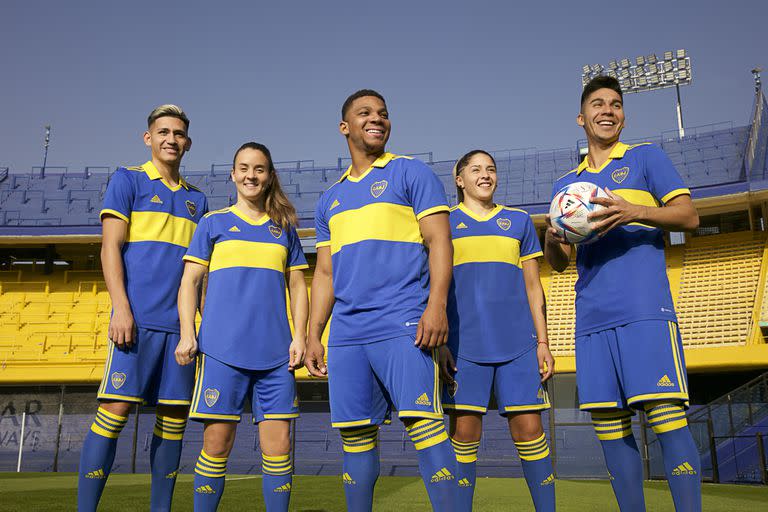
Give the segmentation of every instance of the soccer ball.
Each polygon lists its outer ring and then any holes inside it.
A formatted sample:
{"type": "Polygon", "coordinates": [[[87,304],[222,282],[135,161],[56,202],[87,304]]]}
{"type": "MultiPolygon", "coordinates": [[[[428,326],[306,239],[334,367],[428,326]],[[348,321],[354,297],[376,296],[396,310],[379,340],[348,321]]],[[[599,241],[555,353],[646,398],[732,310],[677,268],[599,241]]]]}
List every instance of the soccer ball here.
{"type": "Polygon", "coordinates": [[[549,211],[551,224],[558,232],[564,238],[569,242],[575,244],[587,244],[593,242],[597,239],[597,234],[593,229],[593,223],[589,221],[587,217],[590,213],[604,209],[602,205],[594,204],[589,201],[594,197],[608,197],[605,191],[593,183],[583,182],[576,182],[563,187],[553,198],[549,211]]]}

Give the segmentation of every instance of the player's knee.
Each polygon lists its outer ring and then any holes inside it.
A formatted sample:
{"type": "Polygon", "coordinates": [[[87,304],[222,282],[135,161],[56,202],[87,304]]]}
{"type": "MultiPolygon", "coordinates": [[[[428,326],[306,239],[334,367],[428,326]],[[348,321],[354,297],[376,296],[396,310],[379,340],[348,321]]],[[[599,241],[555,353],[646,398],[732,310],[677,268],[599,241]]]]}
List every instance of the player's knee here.
{"type": "Polygon", "coordinates": [[[458,417],[455,421],[451,422],[451,438],[457,441],[467,443],[480,441],[482,434],[482,419],[478,414],[477,417],[467,415],[458,417]]]}
{"type": "Polygon", "coordinates": [[[131,410],[135,404],[128,402],[100,402],[99,408],[103,409],[113,414],[120,416],[126,417],[130,414],[131,410]]]}
{"type": "Polygon", "coordinates": [[[219,423],[207,423],[205,427],[204,436],[204,451],[209,455],[213,457],[228,457],[232,449],[234,443],[236,428],[236,424],[231,424],[224,422],[219,423]]]}
{"type": "Polygon", "coordinates": [[[290,435],[287,428],[285,432],[279,431],[275,432],[271,432],[269,436],[264,438],[260,438],[261,450],[263,454],[271,456],[284,455],[290,453],[290,435]]]}
{"type": "Polygon", "coordinates": [[[156,415],[159,417],[168,417],[176,419],[187,419],[189,411],[189,406],[169,405],[158,405],[156,409],[156,415]]]}
{"type": "Polygon", "coordinates": [[[528,414],[521,414],[509,415],[508,422],[511,435],[515,442],[526,442],[536,440],[544,434],[540,414],[528,414]]]}
{"type": "Polygon", "coordinates": [[[687,427],[687,419],[684,406],[681,402],[670,401],[645,402],[644,407],[648,423],[656,435],[687,427]]]}

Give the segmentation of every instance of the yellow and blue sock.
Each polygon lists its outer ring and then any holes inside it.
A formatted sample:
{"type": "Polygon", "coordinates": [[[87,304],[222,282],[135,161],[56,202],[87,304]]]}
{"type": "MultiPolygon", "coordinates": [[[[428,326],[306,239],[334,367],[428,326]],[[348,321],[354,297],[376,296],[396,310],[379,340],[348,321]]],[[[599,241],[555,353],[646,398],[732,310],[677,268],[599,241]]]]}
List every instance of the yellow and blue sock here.
{"type": "Polygon", "coordinates": [[[637,445],[631,429],[631,422],[632,412],[624,410],[592,411],[592,422],[602,447],[612,486],[620,509],[624,512],[645,511],[645,507],[642,482],[643,478],[641,459],[637,445]]]}
{"type": "Polygon", "coordinates": [[[186,418],[175,418],[157,414],[150,450],[151,480],[151,511],[166,512],[171,510],[171,503],[177,476],[182,446],[182,440],[187,421],[186,418]]]}
{"type": "Polygon", "coordinates": [[[195,468],[194,481],[193,485],[194,491],[194,512],[215,512],[218,506],[224,491],[227,460],[227,457],[213,457],[207,454],[203,448],[200,454],[195,468]]]}
{"type": "Polygon", "coordinates": [[[341,433],[343,448],[343,474],[342,479],[345,492],[345,496],[348,512],[366,512],[372,510],[374,488],[379,475],[380,469],[378,442],[378,424],[359,428],[341,429],[341,433]]]}
{"type": "Polygon", "coordinates": [[[264,502],[267,512],[287,512],[289,507],[292,484],[292,477],[293,469],[290,455],[269,456],[262,453],[262,490],[264,502]]]}
{"type": "Polygon", "coordinates": [[[524,474],[535,508],[536,512],[555,512],[555,494],[553,469],[548,445],[543,432],[536,440],[515,442],[521,461],[524,474]]]}
{"type": "Polygon", "coordinates": [[[433,510],[454,512],[457,508],[458,486],[456,479],[457,469],[457,462],[453,448],[450,443],[442,420],[430,419],[419,419],[405,427],[417,451],[419,463],[419,470],[427,490],[433,510]]]}
{"type": "Polygon", "coordinates": [[[99,407],[96,416],[82,447],[79,467],[78,488],[78,511],[83,512],[96,510],[107,479],[111,470],[115,455],[118,438],[127,421],[127,416],[119,416],[99,407]]]}
{"type": "Polygon", "coordinates": [[[673,402],[655,402],[645,404],[647,419],[661,445],[666,475],[675,506],[677,511],[696,512],[701,511],[702,507],[701,494],[701,470],[698,450],[688,427],[686,415],[682,404],[673,402]]]}
{"type": "Polygon", "coordinates": [[[476,481],[476,465],[477,457],[480,441],[468,442],[464,442],[451,438],[450,441],[454,450],[457,462],[457,483],[458,487],[457,492],[458,499],[457,504],[457,512],[471,512],[473,504],[473,498],[476,481]]]}

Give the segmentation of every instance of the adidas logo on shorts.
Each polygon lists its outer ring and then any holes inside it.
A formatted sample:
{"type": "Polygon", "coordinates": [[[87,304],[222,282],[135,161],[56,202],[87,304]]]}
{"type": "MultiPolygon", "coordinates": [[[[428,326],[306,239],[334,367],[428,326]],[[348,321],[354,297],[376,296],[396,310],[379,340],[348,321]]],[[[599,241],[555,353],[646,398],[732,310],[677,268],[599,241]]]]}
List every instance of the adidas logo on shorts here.
{"type": "Polygon", "coordinates": [[[433,474],[431,478],[430,483],[437,483],[442,481],[453,480],[455,477],[444,467],[433,474]]]}
{"type": "Polygon", "coordinates": [[[428,397],[426,393],[424,393],[418,397],[415,401],[416,404],[419,405],[431,406],[432,404],[428,397]]]}
{"type": "Polygon", "coordinates": [[[100,469],[90,472],[85,475],[85,478],[92,479],[105,479],[106,477],[105,473],[104,473],[103,469],[100,468],[100,469]]]}
{"type": "Polygon", "coordinates": [[[672,471],[672,475],[675,476],[696,475],[697,473],[693,467],[687,462],[685,462],[678,466],[672,471]]]}
{"type": "Polygon", "coordinates": [[[283,485],[274,489],[273,492],[277,493],[281,493],[290,492],[291,490],[291,483],[287,483],[283,485]]]}
{"type": "Polygon", "coordinates": [[[472,487],[472,485],[467,478],[463,478],[458,481],[459,488],[460,487],[472,487]]]}
{"type": "Polygon", "coordinates": [[[662,387],[674,387],[674,384],[666,374],[657,382],[657,386],[662,387]]]}
{"type": "Polygon", "coordinates": [[[349,473],[344,472],[342,479],[343,480],[343,484],[351,485],[355,485],[357,483],[350,477],[349,473]]]}
{"type": "Polygon", "coordinates": [[[540,485],[543,486],[550,485],[554,484],[555,480],[553,474],[550,474],[546,479],[542,481],[540,485]]]}
{"type": "Polygon", "coordinates": [[[195,492],[202,494],[216,494],[216,491],[209,485],[204,485],[195,489],[195,492]]]}

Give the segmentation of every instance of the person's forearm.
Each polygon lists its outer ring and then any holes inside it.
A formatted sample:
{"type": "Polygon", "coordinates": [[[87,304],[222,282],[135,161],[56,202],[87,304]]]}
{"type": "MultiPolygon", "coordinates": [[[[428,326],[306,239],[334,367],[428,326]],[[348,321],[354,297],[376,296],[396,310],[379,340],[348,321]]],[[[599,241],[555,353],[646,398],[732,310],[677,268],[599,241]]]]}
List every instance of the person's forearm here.
{"type": "Polygon", "coordinates": [[[538,342],[549,344],[546,321],[546,303],[543,289],[539,280],[538,285],[534,283],[527,287],[528,301],[537,337],[538,342]]]}
{"type": "Polygon", "coordinates": [[[118,244],[104,243],[101,249],[101,258],[102,268],[106,285],[113,308],[117,310],[130,310],[130,306],[125,287],[124,275],[124,267],[121,248],[118,244]]]}
{"type": "Polygon", "coordinates": [[[179,314],[181,335],[184,337],[196,337],[196,329],[195,320],[198,307],[198,298],[200,295],[200,283],[196,283],[194,279],[185,273],[182,279],[178,294],[178,308],[179,314]]]}
{"type": "Polygon", "coordinates": [[[326,325],[330,316],[334,302],[332,276],[328,273],[316,270],[313,279],[311,293],[308,342],[320,341],[326,325]]]}
{"type": "Polygon", "coordinates": [[[563,247],[563,245],[553,238],[548,235],[545,235],[545,240],[544,255],[546,260],[555,271],[562,272],[567,268],[570,262],[570,256],[563,247]]]}
{"type": "Polygon", "coordinates": [[[699,223],[698,215],[695,210],[690,208],[684,204],[668,205],[662,207],[644,206],[639,206],[636,218],[636,222],[653,226],[668,231],[693,231],[698,227],[699,223]]]}
{"type": "Polygon", "coordinates": [[[289,278],[290,282],[289,284],[290,306],[294,329],[294,340],[306,340],[309,305],[306,284],[304,280],[303,272],[291,272],[289,278]]]}
{"type": "Polygon", "coordinates": [[[445,308],[447,304],[447,299],[448,293],[452,279],[453,259],[453,248],[450,236],[438,238],[429,242],[429,257],[430,289],[428,301],[429,305],[445,308]]]}

